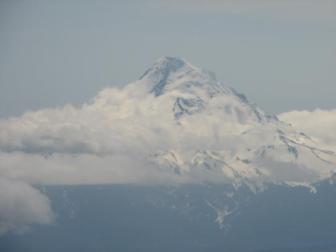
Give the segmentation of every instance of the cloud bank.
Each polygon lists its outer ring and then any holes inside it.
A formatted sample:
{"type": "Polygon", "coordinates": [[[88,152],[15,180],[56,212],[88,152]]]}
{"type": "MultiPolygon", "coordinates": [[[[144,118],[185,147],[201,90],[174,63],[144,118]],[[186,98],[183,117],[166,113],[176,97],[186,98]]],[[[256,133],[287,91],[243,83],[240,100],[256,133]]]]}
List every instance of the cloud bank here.
{"type": "Polygon", "coordinates": [[[310,136],[314,138],[318,141],[324,143],[327,147],[336,151],[336,109],[332,110],[327,110],[315,109],[317,110],[309,111],[305,110],[301,111],[297,111],[295,110],[280,114],[279,117],[280,119],[289,123],[293,125],[297,130],[302,131],[310,136]]]}
{"type": "Polygon", "coordinates": [[[19,179],[36,184],[83,184],[106,183],[129,183],[148,184],[180,182],[181,178],[168,172],[158,170],[155,164],[149,159],[153,153],[170,151],[171,149],[184,151],[202,149],[221,149],[232,144],[235,140],[234,133],[241,132],[249,127],[231,122],[232,118],[226,118],[225,114],[218,116],[211,113],[203,113],[194,115],[185,120],[176,121],[172,112],[175,97],[167,96],[155,97],[136,82],[122,89],[114,88],[109,88],[102,91],[90,102],[78,107],[70,105],[60,108],[29,112],[20,117],[0,121],[0,176],[4,176],[14,179],[19,179]]]}

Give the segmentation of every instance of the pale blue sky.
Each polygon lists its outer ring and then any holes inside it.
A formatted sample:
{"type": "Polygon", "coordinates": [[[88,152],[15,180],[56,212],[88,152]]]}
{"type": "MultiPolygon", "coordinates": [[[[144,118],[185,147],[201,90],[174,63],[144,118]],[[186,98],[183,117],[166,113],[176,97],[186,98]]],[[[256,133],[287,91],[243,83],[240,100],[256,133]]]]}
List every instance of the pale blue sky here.
{"type": "Polygon", "coordinates": [[[327,0],[315,1],[307,0],[285,1],[279,5],[279,1],[269,1],[267,5],[263,0],[247,1],[229,1],[209,0],[206,4],[199,0],[164,1],[166,0],[104,1],[0,0],[0,7],[0,117],[19,115],[27,110],[73,103],[78,104],[89,99],[105,86],[122,85],[138,78],[152,63],[156,58],[167,55],[183,57],[195,65],[214,71],[220,79],[244,93],[266,111],[274,113],[295,109],[336,108],[336,2],[327,0]]]}

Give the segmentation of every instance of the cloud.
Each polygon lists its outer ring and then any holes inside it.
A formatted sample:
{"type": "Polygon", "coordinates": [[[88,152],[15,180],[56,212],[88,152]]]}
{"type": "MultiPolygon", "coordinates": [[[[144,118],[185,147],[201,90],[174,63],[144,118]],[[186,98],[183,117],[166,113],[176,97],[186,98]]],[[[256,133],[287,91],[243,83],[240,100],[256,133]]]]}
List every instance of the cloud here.
{"type": "Polygon", "coordinates": [[[50,224],[53,220],[54,216],[50,206],[50,202],[48,198],[38,190],[26,183],[21,181],[7,179],[3,177],[0,177],[0,236],[8,232],[22,232],[26,230],[30,224],[50,224]]]}
{"type": "MultiPolygon", "coordinates": [[[[222,113],[210,107],[213,113],[200,113],[177,122],[172,111],[176,96],[166,96],[154,97],[137,82],[124,88],[110,88],[103,90],[90,102],[78,107],[68,105],[61,108],[47,109],[27,113],[20,117],[12,118],[0,121],[0,175],[15,179],[23,180],[33,184],[95,184],[112,183],[135,184],[158,184],[188,182],[192,182],[196,179],[188,176],[181,177],[173,174],[168,170],[159,170],[151,158],[152,154],[173,150],[187,151],[202,149],[221,149],[238,140],[231,133],[245,130],[249,127],[230,122],[226,114],[217,117],[216,113],[222,113]]],[[[226,106],[219,100],[213,99],[213,106],[226,106]]],[[[226,103],[233,103],[236,101],[226,98],[226,103]]]]}
{"type": "Polygon", "coordinates": [[[317,141],[322,142],[326,146],[336,151],[336,136],[335,132],[336,128],[336,109],[332,110],[327,110],[315,109],[317,110],[309,111],[305,110],[301,111],[291,111],[283,113],[278,116],[281,120],[285,121],[293,125],[297,130],[302,131],[312,137],[317,141]]]}
{"type": "Polygon", "coordinates": [[[161,184],[172,184],[185,181],[186,178],[179,178],[168,172],[157,170],[153,163],[143,157],[135,155],[110,155],[100,156],[93,154],[59,154],[55,153],[49,156],[45,156],[38,154],[34,154],[18,152],[12,153],[0,153],[0,177],[5,177],[13,179],[18,179],[33,184],[61,185],[106,184],[143,184],[148,185],[161,184]]]}
{"type": "MultiPolygon", "coordinates": [[[[0,121],[0,176],[23,180],[35,184],[84,184],[107,183],[136,183],[140,184],[161,183],[173,183],[187,180],[192,178],[180,178],[173,174],[163,171],[158,171],[150,158],[153,153],[168,151],[172,149],[193,149],[215,148],[221,136],[216,129],[228,129],[221,132],[230,132],[238,127],[229,123],[223,125],[222,120],[212,114],[195,116],[186,121],[181,120],[183,127],[175,120],[172,111],[174,97],[168,96],[155,97],[136,82],[124,88],[109,88],[102,91],[90,102],[78,107],[68,105],[61,108],[47,109],[27,113],[20,117],[12,118],[0,121]],[[204,124],[205,119],[208,123],[204,124]]],[[[229,135],[223,143],[229,144],[229,135]]]]}
{"type": "Polygon", "coordinates": [[[26,153],[47,155],[57,153],[62,154],[90,154],[99,156],[114,155],[142,156],[159,151],[169,150],[173,147],[195,149],[210,146],[214,147],[218,142],[218,137],[230,138],[232,133],[242,131],[250,126],[230,122],[232,118],[215,107],[232,106],[238,102],[229,97],[213,99],[209,109],[213,113],[198,113],[185,120],[176,121],[172,112],[176,96],[174,95],[155,97],[146,90],[142,90],[141,84],[135,83],[122,89],[108,88],[99,93],[92,101],[77,108],[69,105],[62,108],[41,110],[27,113],[20,117],[0,121],[0,150],[8,153],[17,151],[26,153]],[[221,115],[218,118],[215,114],[221,115]],[[207,123],[203,124],[205,119],[207,123]]]}
{"type": "Polygon", "coordinates": [[[203,0],[161,0],[160,3],[168,7],[190,11],[203,11],[217,12],[242,15],[253,16],[276,17],[276,18],[287,19],[289,18],[294,19],[317,20],[334,20],[335,18],[334,12],[336,7],[335,1],[331,0],[318,1],[312,0],[283,0],[279,1],[275,0],[210,0],[207,1],[203,0]]]}

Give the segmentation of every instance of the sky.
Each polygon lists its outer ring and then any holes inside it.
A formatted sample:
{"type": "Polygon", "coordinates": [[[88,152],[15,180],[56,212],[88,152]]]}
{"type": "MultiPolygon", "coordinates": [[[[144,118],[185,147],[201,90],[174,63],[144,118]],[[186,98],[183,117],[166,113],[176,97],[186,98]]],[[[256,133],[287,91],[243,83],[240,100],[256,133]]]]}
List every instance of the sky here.
{"type": "MultiPolygon", "coordinates": [[[[266,174],[277,181],[312,182],[329,176],[334,171],[336,140],[334,130],[336,126],[336,82],[336,2],[332,0],[252,0],[210,0],[206,1],[196,0],[79,1],[69,0],[0,0],[0,236],[12,230],[22,231],[32,224],[48,224],[54,221],[54,215],[49,198],[35,185],[122,184],[186,183],[208,181],[213,182],[234,181],[231,164],[242,177],[254,180],[259,185],[260,173],[235,155],[237,150],[242,155],[258,155],[258,151],[280,139],[277,155],[256,165],[258,169],[264,166],[266,174]],[[226,89],[225,95],[210,98],[195,86],[197,97],[177,89],[157,97],[149,93],[150,85],[156,85],[157,78],[168,64],[158,64],[164,68],[153,67],[154,77],[145,78],[130,85],[125,86],[138,78],[161,56],[179,56],[195,65],[215,72],[219,80],[243,93],[267,112],[278,114],[280,119],[294,125],[292,127],[260,112],[230,89],[226,89]],[[210,174],[204,170],[189,170],[188,161],[198,162],[199,150],[223,151],[221,159],[233,162],[210,174]],[[292,162],[292,150],[281,145],[284,133],[306,143],[297,145],[298,166],[292,162]],[[200,110],[175,120],[176,108],[200,103],[200,110]],[[169,160],[177,163],[183,177],[171,172],[169,160]],[[311,138],[296,132],[306,132],[311,138]]],[[[182,85],[192,78],[205,78],[207,86],[218,88],[211,75],[184,62],[168,76],[182,85]]]]}
{"type": "Polygon", "coordinates": [[[331,0],[264,1],[260,0],[251,1],[213,0],[207,1],[195,0],[168,1],[164,0],[110,1],[94,1],[8,0],[1,0],[0,5],[0,88],[0,119],[20,115],[25,112],[47,107],[59,107],[69,103],[80,104],[88,100],[105,87],[114,86],[122,86],[137,79],[160,56],[178,56],[186,59],[195,65],[215,72],[218,78],[243,93],[267,112],[278,113],[291,110],[314,109],[331,109],[336,107],[334,96],[336,89],[336,2],[331,0]]]}

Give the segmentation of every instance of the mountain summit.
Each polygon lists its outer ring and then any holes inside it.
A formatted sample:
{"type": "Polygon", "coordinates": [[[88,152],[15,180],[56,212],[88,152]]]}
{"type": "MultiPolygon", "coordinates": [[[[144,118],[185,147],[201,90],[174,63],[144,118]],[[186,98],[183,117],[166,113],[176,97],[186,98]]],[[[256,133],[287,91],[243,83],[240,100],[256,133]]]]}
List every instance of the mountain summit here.
{"type": "Polygon", "coordinates": [[[271,120],[277,120],[275,116],[268,115],[254,104],[249,102],[245,96],[232,88],[226,86],[221,82],[217,80],[213,72],[196,67],[183,59],[174,57],[163,57],[159,59],[141,76],[140,80],[147,88],[150,93],[157,97],[163,95],[170,96],[174,99],[173,110],[174,114],[177,119],[184,115],[190,115],[196,112],[200,112],[220,102],[218,109],[222,110],[226,115],[232,117],[228,120],[237,120],[242,123],[254,121],[263,122],[267,122],[271,120]]]}
{"type": "Polygon", "coordinates": [[[163,93],[173,89],[187,89],[193,86],[201,86],[209,88],[209,89],[213,86],[217,86],[216,78],[214,74],[208,71],[203,70],[192,65],[183,59],[174,57],[162,57],[155,62],[152,67],[148,69],[140,79],[146,80],[150,82],[155,85],[151,89],[152,93],[157,96],[162,95],[163,93]]]}

